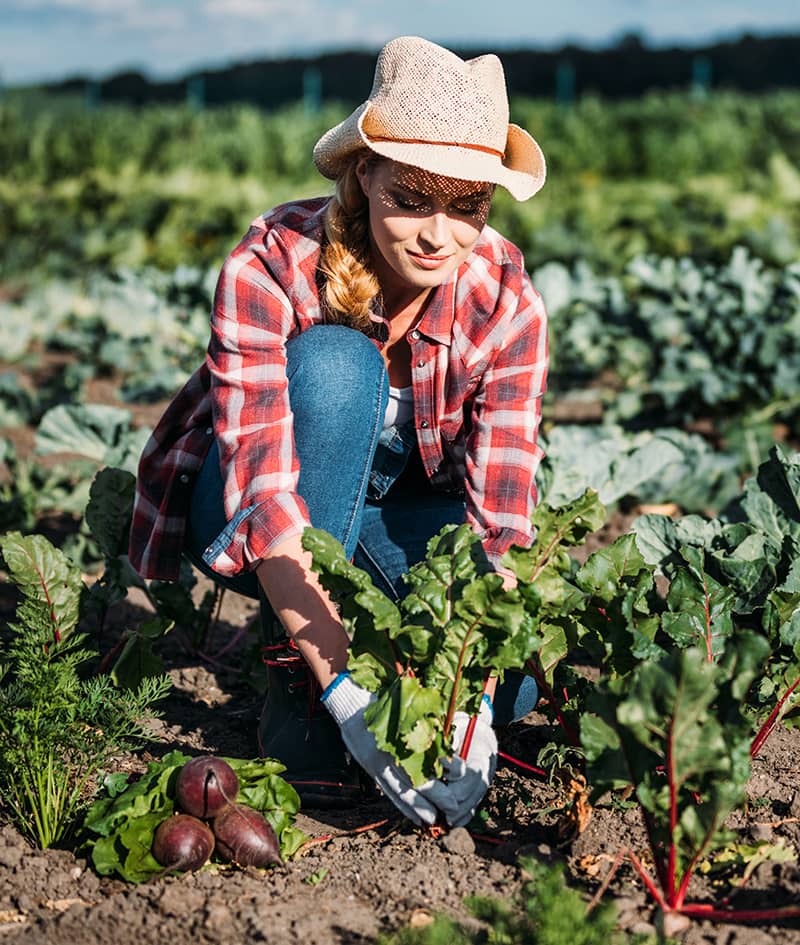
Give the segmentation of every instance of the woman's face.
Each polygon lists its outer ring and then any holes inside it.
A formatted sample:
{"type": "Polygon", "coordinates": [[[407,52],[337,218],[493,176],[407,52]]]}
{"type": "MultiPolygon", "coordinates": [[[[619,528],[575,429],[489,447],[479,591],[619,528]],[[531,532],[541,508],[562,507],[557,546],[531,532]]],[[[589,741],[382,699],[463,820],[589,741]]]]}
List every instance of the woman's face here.
{"type": "Polygon", "coordinates": [[[401,297],[414,290],[423,290],[443,284],[470,254],[487,219],[494,189],[492,184],[466,181],[434,174],[415,167],[387,160],[362,159],[357,168],[357,175],[369,203],[369,217],[375,269],[385,297],[396,293],[401,297]]]}

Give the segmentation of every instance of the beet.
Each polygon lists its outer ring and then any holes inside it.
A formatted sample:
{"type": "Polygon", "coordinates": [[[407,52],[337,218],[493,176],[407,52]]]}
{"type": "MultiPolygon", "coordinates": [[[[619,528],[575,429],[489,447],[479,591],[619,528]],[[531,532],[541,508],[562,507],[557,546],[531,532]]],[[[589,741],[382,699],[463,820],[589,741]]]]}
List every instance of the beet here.
{"type": "Polygon", "coordinates": [[[235,804],[224,809],[213,821],[212,826],[216,841],[217,852],[225,859],[246,866],[264,867],[282,863],[277,837],[271,825],[260,812],[240,804],[235,804]]]}
{"type": "Polygon", "coordinates": [[[176,784],[176,799],[179,807],[187,813],[202,819],[210,819],[218,815],[227,805],[235,802],[239,788],[238,778],[232,768],[224,760],[211,756],[200,756],[189,761],[180,770],[176,784]]]}
{"type": "Polygon", "coordinates": [[[183,871],[197,870],[209,860],[215,844],[214,836],[208,825],[196,818],[187,814],[175,814],[163,821],[155,830],[152,847],[153,856],[161,865],[171,869],[183,871]]]}

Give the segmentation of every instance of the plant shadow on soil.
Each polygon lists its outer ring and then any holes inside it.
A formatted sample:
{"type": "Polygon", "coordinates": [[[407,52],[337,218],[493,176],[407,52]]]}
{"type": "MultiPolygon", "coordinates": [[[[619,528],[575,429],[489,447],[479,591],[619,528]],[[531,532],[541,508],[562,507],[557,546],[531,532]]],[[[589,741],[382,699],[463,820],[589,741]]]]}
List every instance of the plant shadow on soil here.
{"type": "MultiPolygon", "coordinates": [[[[437,909],[465,919],[464,900],[469,895],[508,896],[518,889],[523,878],[517,859],[521,855],[564,864],[568,881],[590,897],[601,883],[622,845],[644,850],[642,827],[636,809],[619,803],[597,807],[580,835],[565,836],[562,814],[567,798],[562,788],[502,763],[471,836],[461,831],[437,838],[399,818],[391,805],[379,795],[344,810],[301,809],[297,824],[313,837],[330,837],[283,867],[267,871],[221,867],[135,886],[96,875],[83,857],[66,850],[34,851],[10,824],[0,828],[0,934],[5,945],[75,945],[146,945],[170,940],[173,945],[240,945],[244,942],[366,944],[379,934],[411,922],[421,924],[437,909]],[[346,833],[371,824],[379,824],[361,833],[346,833]]],[[[176,748],[188,754],[212,753],[246,758],[257,753],[256,724],[263,696],[241,678],[258,647],[258,630],[251,627],[217,664],[190,651],[173,632],[159,642],[174,686],[153,729],[154,740],[139,752],[119,758],[119,770],[143,771],[148,761],[176,748]]],[[[796,793],[800,731],[778,729],[756,761],[748,792],[751,803],[728,824],[740,840],[800,843],[800,791],[796,793]]],[[[687,945],[800,945],[799,926],[740,926],[694,922],[676,938],[687,945]]],[[[764,908],[798,900],[800,875],[796,864],[764,863],[756,869],[747,889],[733,898],[736,905],[764,908]]],[[[657,917],[630,865],[623,863],[604,896],[617,902],[621,929],[651,933],[657,917]]],[[[534,713],[500,733],[500,750],[533,764],[554,732],[544,715],[534,713]]],[[[208,649],[212,656],[257,616],[254,603],[228,593],[208,649]]],[[[134,627],[149,616],[147,605],[133,594],[110,614],[103,648],[126,627],[134,627]]],[[[13,589],[0,585],[0,621],[12,620],[16,599],[13,589]]],[[[719,895],[702,877],[692,889],[692,899],[719,895]]]]}

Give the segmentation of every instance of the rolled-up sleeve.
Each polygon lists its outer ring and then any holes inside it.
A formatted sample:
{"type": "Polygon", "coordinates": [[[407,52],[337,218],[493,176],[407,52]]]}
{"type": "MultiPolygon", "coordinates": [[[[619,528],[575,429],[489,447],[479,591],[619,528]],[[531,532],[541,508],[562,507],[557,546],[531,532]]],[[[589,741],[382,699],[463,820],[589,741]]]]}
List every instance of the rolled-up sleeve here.
{"type": "Polygon", "coordinates": [[[211,377],[211,397],[214,431],[219,450],[224,486],[224,504],[228,526],[205,553],[206,562],[220,574],[229,575],[254,568],[275,544],[300,533],[309,522],[308,509],[296,490],[300,466],[296,455],[286,369],[286,341],[297,332],[295,313],[288,297],[270,271],[270,247],[261,231],[255,230],[225,262],[216,289],[207,364],[211,377]]]}

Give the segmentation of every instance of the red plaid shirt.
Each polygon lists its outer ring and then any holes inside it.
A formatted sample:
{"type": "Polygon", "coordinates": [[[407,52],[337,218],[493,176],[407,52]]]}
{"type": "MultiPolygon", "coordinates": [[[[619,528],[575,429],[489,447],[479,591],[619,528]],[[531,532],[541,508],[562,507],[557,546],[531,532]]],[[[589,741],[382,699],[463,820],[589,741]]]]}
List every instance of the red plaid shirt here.
{"type": "MultiPolygon", "coordinates": [[[[214,437],[219,445],[228,526],[210,564],[219,574],[230,575],[255,567],[275,544],[302,531],[309,522],[307,507],[296,491],[299,467],[295,452],[286,373],[286,341],[322,320],[316,279],[326,198],[282,205],[256,220],[225,262],[217,285],[207,358],[171,403],[151,436],[140,460],[130,544],[131,565],[144,577],[174,580],[178,575],[192,485],[214,437]]],[[[530,518],[536,499],[535,474],[542,455],[537,438],[547,366],[546,316],[543,302],[529,280],[520,251],[487,225],[468,259],[447,283],[435,289],[423,316],[408,338],[411,347],[415,421],[421,457],[434,489],[465,491],[467,520],[481,537],[486,552],[495,565],[511,544],[530,545],[532,534],[530,518]]]]}

